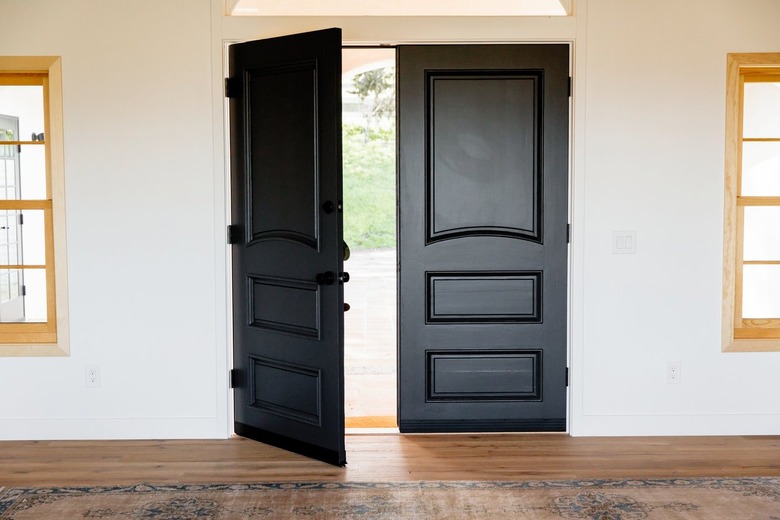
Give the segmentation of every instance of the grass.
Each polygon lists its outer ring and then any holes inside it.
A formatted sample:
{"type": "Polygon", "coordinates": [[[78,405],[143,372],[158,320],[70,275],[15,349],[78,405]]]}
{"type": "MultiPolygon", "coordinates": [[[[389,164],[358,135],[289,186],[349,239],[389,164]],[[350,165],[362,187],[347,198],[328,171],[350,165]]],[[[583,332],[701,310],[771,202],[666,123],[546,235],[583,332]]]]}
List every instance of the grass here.
{"type": "Polygon", "coordinates": [[[364,130],[360,125],[345,125],[343,132],[343,156],[344,238],[351,250],[387,248],[394,248],[396,244],[396,196],[395,163],[396,153],[394,139],[394,131],[372,131],[366,141],[364,130]]]}

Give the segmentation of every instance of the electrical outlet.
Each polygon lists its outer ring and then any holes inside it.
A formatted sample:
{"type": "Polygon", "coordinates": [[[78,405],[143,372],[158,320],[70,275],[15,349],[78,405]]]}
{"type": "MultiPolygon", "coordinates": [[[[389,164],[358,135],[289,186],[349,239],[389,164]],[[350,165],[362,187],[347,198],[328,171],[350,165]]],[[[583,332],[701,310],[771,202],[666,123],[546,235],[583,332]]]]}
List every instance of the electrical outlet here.
{"type": "Polygon", "coordinates": [[[85,383],[86,387],[101,387],[101,380],[100,367],[97,365],[87,365],[85,371],[85,383]]]}
{"type": "Polygon", "coordinates": [[[679,361],[667,361],[666,382],[668,384],[680,384],[681,380],[681,366],[679,361]]]}

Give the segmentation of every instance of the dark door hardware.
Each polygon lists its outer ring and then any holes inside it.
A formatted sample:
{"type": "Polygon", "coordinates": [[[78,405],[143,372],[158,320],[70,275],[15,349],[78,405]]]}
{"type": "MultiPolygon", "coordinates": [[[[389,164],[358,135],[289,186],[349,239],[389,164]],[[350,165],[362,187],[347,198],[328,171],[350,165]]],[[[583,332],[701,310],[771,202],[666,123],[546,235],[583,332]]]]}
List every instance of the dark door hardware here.
{"type": "Polygon", "coordinates": [[[317,284],[322,285],[331,285],[335,283],[336,278],[335,274],[331,271],[325,271],[327,272],[318,273],[315,279],[317,284]]]}

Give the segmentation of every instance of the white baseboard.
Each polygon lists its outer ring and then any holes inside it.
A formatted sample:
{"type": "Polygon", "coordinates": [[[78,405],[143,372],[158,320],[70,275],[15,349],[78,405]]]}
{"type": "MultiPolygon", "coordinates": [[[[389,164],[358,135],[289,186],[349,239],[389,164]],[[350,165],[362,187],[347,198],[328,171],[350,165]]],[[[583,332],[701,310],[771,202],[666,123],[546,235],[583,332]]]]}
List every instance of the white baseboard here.
{"type": "Polygon", "coordinates": [[[702,436],[725,435],[780,435],[780,414],[724,414],[688,415],[680,414],[678,415],[634,415],[628,416],[606,415],[586,415],[574,419],[579,425],[572,430],[574,436],[702,436]]]}
{"type": "Polygon", "coordinates": [[[49,419],[0,419],[0,440],[110,440],[131,439],[135,440],[148,439],[220,439],[227,438],[231,435],[223,419],[215,417],[184,417],[180,418],[96,418],[74,419],[69,418],[49,419]]]}

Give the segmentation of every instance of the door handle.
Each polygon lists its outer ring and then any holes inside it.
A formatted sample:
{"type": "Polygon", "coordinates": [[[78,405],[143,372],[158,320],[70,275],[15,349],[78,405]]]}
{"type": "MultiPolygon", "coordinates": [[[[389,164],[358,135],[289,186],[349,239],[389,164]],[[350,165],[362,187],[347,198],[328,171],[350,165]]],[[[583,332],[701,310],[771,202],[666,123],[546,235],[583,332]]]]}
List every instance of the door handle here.
{"type": "Polygon", "coordinates": [[[348,272],[341,272],[337,278],[333,271],[325,271],[327,272],[318,273],[315,279],[317,284],[322,285],[330,285],[334,284],[337,279],[340,284],[343,284],[349,282],[350,276],[348,272]]]}
{"type": "Polygon", "coordinates": [[[331,271],[325,271],[327,272],[318,273],[315,279],[317,284],[322,285],[331,285],[335,283],[336,278],[335,274],[331,271]]]}

